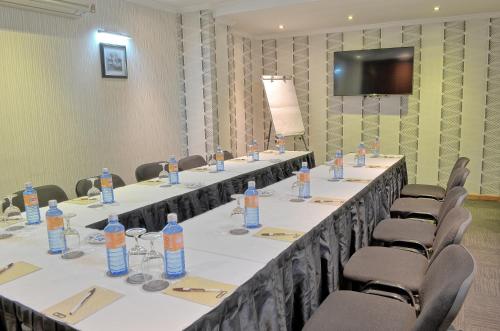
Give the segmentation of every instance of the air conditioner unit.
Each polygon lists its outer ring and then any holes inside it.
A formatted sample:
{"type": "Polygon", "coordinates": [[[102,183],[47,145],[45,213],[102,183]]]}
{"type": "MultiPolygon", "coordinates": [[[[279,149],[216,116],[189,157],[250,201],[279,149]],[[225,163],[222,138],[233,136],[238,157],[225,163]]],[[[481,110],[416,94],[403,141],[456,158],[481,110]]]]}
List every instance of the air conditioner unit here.
{"type": "Polygon", "coordinates": [[[88,0],[0,0],[0,5],[1,5],[40,12],[48,14],[63,16],[74,18],[80,17],[85,14],[90,12],[94,12],[94,5],[88,0]]]}

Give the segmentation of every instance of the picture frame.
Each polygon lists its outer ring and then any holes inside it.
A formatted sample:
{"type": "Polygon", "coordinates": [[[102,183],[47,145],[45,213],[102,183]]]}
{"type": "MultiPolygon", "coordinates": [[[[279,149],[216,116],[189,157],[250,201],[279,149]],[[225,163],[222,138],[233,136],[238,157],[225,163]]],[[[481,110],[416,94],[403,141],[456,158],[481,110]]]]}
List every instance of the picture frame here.
{"type": "Polygon", "coordinates": [[[120,78],[124,79],[128,78],[128,66],[127,61],[126,46],[100,43],[101,74],[103,78],[120,78]]]}

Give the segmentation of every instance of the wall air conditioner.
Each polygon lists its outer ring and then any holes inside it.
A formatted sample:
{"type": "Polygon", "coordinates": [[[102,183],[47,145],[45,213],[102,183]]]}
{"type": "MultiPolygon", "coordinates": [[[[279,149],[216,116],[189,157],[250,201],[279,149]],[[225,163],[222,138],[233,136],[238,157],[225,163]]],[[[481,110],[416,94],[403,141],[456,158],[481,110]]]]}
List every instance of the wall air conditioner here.
{"type": "Polygon", "coordinates": [[[88,0],[0,0],[0,5],[41,12],[47,14],[63,16],[73,18],[77,18],[87,13],[95,11],[95,6],[88,0]]]}

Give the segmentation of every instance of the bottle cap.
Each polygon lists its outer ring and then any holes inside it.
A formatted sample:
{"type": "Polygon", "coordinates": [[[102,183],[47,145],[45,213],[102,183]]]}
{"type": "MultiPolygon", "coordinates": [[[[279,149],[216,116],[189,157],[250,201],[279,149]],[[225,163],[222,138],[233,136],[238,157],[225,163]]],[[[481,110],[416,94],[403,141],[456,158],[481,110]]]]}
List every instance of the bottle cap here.
{"type": "Polygon", "coordinates": [[[48,205],[49,203],[49,207],[57,207],[57,200],[53,199],[54,200],[49,200],[48,205]]]}
{"type": "Polygon", "coordinates": [[[102,171],[104,173],[108,173],[109,171],[109,169],[107,168],[103,168],[102,171]]]}
{"type": "Polygon", "coordinates": [[[32,186],[32,182],[29,182],[29,181],[25,183],[25,188],[31,188],[32,186]]]}
{"type": "Polygon", "coordinates": [[[115,214],[111,214],[110,216],[109,214],[108,221],[118,221],[118,216],[115,214]]]}
{"type": "Polygon", "coordinates": [[[170,155],[169,158],[170,160],[173,159],[175,160],[175,155],[170,155]]]}
{"type": "Polygon", "coordinates": [[[308,165],[308,163],[306,162],[302,162],[302,167],[307,167],[308,165]]]}
{"type": "Polygon", "coordinates": [[[172,222],[177,222],[177,214],[175,213],[169,213],[167,216],[167,220],[169,223],[172,222]]]}
{"type": "Polygon", "coordinates": [[[255,188],[255,181],[249,181],[248,183],[248,187],[251,188],[255,188]]]}

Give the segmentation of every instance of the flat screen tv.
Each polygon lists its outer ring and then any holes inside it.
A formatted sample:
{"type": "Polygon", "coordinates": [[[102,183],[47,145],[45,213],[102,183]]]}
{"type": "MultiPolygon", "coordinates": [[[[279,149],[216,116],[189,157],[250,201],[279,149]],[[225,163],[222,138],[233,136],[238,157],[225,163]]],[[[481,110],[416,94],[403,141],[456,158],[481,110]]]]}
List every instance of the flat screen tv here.
{"type": "Polygon", "coordinates": [[[399,95],[412,94],[413,76],[413,69],[414,47],[403,47],[399,48],[389,48],[365,50],[344,51],[334,52],[334,96],[373,95],[385,95],[394,94],[399,95]]]}

